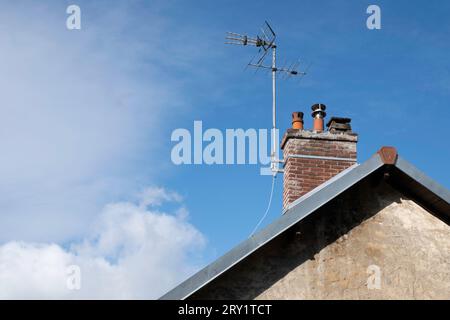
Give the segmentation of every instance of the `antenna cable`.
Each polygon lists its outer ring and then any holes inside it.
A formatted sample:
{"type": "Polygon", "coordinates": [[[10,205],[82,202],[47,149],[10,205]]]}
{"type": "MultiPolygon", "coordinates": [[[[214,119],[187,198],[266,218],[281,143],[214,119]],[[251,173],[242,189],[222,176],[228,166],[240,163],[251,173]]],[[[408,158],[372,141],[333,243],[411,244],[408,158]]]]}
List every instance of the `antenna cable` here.
{"type": "Polygon", "coordinates": [[[274,187],[275,183],[276,175],[272,175],[272,183],[270,195],[268,205],[266,210],[264,214],[250,235],[249,238],[252,237],[257,230],[260,225],[264,220],[267,216],[268,213],[270,209],[274,191],[274,187]]]}

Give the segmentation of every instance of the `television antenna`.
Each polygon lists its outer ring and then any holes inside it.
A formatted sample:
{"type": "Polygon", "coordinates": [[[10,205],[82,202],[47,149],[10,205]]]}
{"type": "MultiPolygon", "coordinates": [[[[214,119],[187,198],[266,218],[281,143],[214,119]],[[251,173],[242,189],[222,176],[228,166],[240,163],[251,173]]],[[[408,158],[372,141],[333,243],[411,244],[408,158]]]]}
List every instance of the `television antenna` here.
{"type": "Polygon", "coordinates": [[[283,171],[279,169],[279,163],[284,162],[276,157],[276,151],[278,150],[276,132],[276,82],[277,74],[283,74],[285,79],[294,76],[303,76],[307,74],[304,72],[298,71],[299,62],[292,63],[289,67],[277,67],[276,62],[276,52],[277,46],[275,42],[276,38],[276,34],[268,22],[265,21],[264,26],[260,29],[261,33],[255,37],[251,37],[233,32],[227,32],[226,40],[225,44],[235,45],[252,46],[259,48],[258,52],[255,57],[248,64],[248,66],[260,69],[266,69],[271,71],[272,75],[272,135],[271,162],[270,169],[273,176],[277,176],[275,175],[283,171]],[[272,51],[272,58],[271,65],[264,64],[264,60],[268,55],[272,51]],[[257,61],[253,62],[258,55],[259,54],[257,61]]]}

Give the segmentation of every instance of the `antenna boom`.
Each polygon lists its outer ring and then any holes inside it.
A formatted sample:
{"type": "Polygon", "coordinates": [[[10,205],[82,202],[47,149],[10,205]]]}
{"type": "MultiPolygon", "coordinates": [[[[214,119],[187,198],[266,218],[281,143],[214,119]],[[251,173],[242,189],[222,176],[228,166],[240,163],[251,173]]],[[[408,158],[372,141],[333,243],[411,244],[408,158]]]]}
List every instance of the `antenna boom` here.
{"type": "Polygon", "coordinates": [[[265,26],[259,30],[261,30],[261,35],[257,35],[255,39],[244,35],[232,32],[227,32],[226,40],[225,44],[246,46],[248,45],[258,47],[260,52],[263,51],[256,63],[250,62],[247,66],[255,67],[257,69],[267,69],[271,70],[272,76],[272,129],[273,134],[272,138],[271,159],[271,164],[270,166],[273,176],[283,171],[279,169],[279,163],[283,161],[276,158],[277,145],[276,136],[276,77],[277,73],[283,73],[285,77],[298,76],[302,76],[306,75],[306,71],[298,71],[299,61],[292,64],[288,68],[282,67],[277,69],[276,62],[276,42],[275,44],[276,35],[269,23],[265,20],[265,26]],[[271,66],[265,65],[263,63],[270,50],[272,51],[272,61],[271,66]]]}

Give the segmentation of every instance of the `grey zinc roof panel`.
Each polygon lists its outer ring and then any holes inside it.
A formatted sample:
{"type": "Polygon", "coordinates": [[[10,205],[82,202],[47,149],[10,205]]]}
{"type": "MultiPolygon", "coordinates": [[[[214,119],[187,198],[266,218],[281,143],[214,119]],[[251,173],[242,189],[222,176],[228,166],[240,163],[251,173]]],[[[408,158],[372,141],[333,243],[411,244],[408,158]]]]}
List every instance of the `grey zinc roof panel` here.
{"type": "Polygon", "coordinates": [[[266,227],[238,245],[215,261],[192,276],[164,295],[159,299],[166,300],[176,300],[185,299],[235,265],[277,236],[300,221],[314,211],[383,165],[379,156],[376,154],[361,165],[355,166],[337,179],[323,186],[318,187],[319,191],[312,191],[309,196],[304,198],[300,205],[293,207],[289,210],[289,214],[285,214],[266,227]]]}
{"type": "MultiPolygon", "coordinates": [[[[288,209],[289,214],[285,214],[251,237],[244,241],[222,256],[165,294],[159,299],[168,300],[176,300],[188,298],[192,294],[212,281],[270,241],[340,194],[384,165],[378,153],[361,165],[355,165],[313,190],[296,201],[288,209]]],[[[420,193],[428,192],[428,201],[438,204],[437,208],[450,216],[450,191],[433,180],[402,158],[398,157],[395,167],[407,176],[413,182],[404,184],[407,188],[414,188],[419,192],[415,194],[421,197],[420,193]],[[433,199],[429,198],[430,193],[433,199]]]]}
{"type": "Polygon", "coordinates": [[[434,193],[435,195],[444,200],[448,203],[450,203],[450,191],[440,184],[434,180],[433,180],[426,175],[410,163],[399,156],[396,163],[396,167],[427,189],[434,193]]]}
{"type": "Polygon", "coordinates": [[[440,184],[426,175],[410,163],[400,157],[398,157],[395,167],[401,174],[397,174],[394,172],[395,177],[394,180],[400,187],[407,191],[410,195],[418,200],[432,211],[440,216],[445,221],[450,222],[450,191],[440,184]]]}

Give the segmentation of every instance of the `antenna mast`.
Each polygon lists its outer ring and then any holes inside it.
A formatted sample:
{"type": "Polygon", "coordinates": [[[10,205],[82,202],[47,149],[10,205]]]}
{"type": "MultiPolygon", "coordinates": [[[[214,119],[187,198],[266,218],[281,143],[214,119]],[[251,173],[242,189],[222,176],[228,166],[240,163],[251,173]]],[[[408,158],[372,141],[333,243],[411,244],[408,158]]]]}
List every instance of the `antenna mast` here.
{"type": "Polygon", "coordinates": [[[253,38],[243,35],[231,32],[227,32],[226,40],[225,44],[237,45],[241,45],[245,46],[249,45],[254,46],[259,48],[260,56],[256,63],[253,63],[253,58],[247,65],[259,69],[267,69],[271,71],[272,75],[272,125],[271,162],[270,169],[273,176],[283,171],[279,169],[279,163],[283,162],[276,157],[278,146],[276,131],[276,78],[277,72],[285,74],[288,77],[298,75],[306,75],[306,72],[301,72],[297,71],[298,63],[294,63],[288,68],[283,67],[279,68],[276,65],[276,49],[277,47],[275,41],[276,37],[275,33],[267,21],[266,20],[264,26],[261,30],[261,34],[253,38]],[[270,50],[272,51],[272,60],[271,67],[263,64],[266,57],[270,50]]]}

